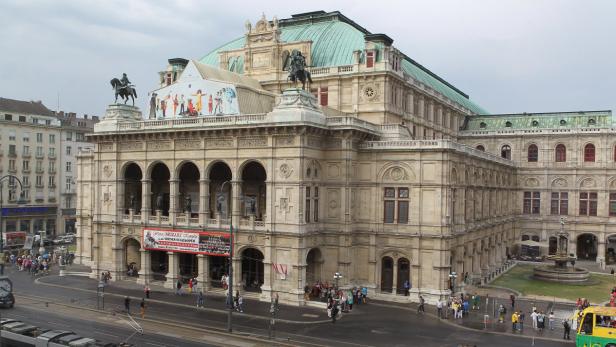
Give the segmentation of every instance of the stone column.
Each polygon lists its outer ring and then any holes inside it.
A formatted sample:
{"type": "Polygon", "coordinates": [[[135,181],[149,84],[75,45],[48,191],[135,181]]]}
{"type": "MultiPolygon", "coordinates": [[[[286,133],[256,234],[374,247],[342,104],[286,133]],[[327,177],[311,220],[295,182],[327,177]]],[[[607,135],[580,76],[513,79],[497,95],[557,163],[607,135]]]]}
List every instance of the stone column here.
{"type": "Polygon", "coordinates": [[[141,266],[139,270],[139,276],[136,283],[144,285],[152,280],[151,267],[151,257],[150,252],[142,248],[140,250],[141,262],[141,266]]]}
{"type": "Polygon", "coordinates": [[[231,194],[232,198],[232,204],[231,208],[232,214],[231,213],[232,222],[237,231],[239,228],[239,224],[241,216],[240,211],[240,207],[241,185],[242,181],[232,181],[232,190],[231,194]]]}
{"type": "Polygon", "coordinates": [[[210,288],[209,261],[209,255],[197,254],[198,262],[198,280],[199,282],[198,287],[202,289],[204,293],[209,292],[210,288]]]}
{"type": "Polygon", "coordinates": [[[398,268],[397,259],[394,259],[393,270],[393,277],[392,290],[392,294],[396,295],[397,291],[397,286],[398,268]]]}
{"type": "Polygon", "coordinates": [[[142,223],[147,224],[149,217],[151,213],[151,200],[150,196],[151,194],[150,190],[151,180],[143,178],[141,182],[142,182],[141,213],[141,217],[142,223]]]}
{"type": "Polygon", "coordinates": [[[207,179],[200,179],[199,182],[200,189],[199,202],[199,224],[206,226],[210,210],[209,201],[210,203],[210,198],[209,185],[210,181],[207,179]]]}
{"type": "Polygon", "coordinates": [[[123,221],[123,216],[125,212],[125,199],[124,195],[125,191],[125,180],[123,179],[118,179],[116,180],[117,190],[116,205],[117,213],[116,218],[115,220],[119,221],[123,221]]]}
{"type": "Polygon", "coordinates": [[[425,105],[424,107],[425,99],[423,96],[419,95],[418,98],[418,114],[417,112],[416,116],[424,119],[427,119],[427,116],[424,111],[425,111],[425,105]]]}
{"type": "Polygon", "coordinates": [[[166,281],[164,284],[165,287],[175,289],[176,282],[179,276],[179,253],[167,252],[168,256],[168,272],[166,276],[166,281]]]}
{"type": "MultiPolygon", "coordinates": [[[[241,255],[237,253],[235,249],[234,249],[233,264],[233,295],[235,295],[235,292],[239,290],[241,292],[243,292],[242,283],[242,266],[241,255]]],[[[237,242],[234,247],[235,248],[237,247],[237,242]]]]}
{"type": "MultiPolygon", "coordinates": [[[[263,261],[264,267],[264,282],[261,288],[261,300],[269,300],[271,297],[271,293],[275,291],[273,287],[275,280],[272,273],[271,267],[272,261],[273,247],[272,247],[274,243],[273,238],[274,236],[269,229],[266,232],[264,250],[264,257],[263,261]]],[[[301,276],[301,274],[291,274],[291,276],[301,276]]],[[[303,290],[303,285],[300,283],[301,288],[299,289],[303,290]]],[[[267,187],[269,193],[270,183],[267,187]]],[[[268,217],[269,219],[269,212],[268,217]]]]}
{"type": "Polygon", "coordinates": [[[597,245],[597,254],[596,261],[602,269],[605,269],[605,250],[606,246],[602,239],[600,239],[597,245]]]}
{"type": "Polygon", "coordinates": [[[172,225],[176,225],[176,218],[179,213],[181,213],[181,204],[178,204],[179,194],[179,185],[180,179],[169,179],[170,189],[169,214],[169,221],[172,225]]]}

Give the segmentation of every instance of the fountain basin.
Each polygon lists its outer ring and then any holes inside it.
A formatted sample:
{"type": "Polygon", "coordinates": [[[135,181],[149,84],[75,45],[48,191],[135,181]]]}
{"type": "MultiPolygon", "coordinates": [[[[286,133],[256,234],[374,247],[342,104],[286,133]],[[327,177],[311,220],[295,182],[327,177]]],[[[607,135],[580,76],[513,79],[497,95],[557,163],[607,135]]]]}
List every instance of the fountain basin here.
{"type": "Polygon", "coordinates": [[[539,280],[563,283],[584,283],[589,280],[590,274],[587,269],[578,267],[564,267],[553,265],[542,265],[534,267],[534,278],[539,280]]]}

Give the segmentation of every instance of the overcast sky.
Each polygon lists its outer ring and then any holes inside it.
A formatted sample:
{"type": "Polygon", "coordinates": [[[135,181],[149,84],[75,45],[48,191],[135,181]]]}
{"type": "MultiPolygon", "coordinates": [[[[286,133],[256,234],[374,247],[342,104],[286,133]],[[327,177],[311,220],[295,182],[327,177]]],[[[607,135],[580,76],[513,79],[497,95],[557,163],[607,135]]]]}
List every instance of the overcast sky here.
{"type": "Polygon", "coordinates": [[[156,88],[158,75],[171,57],[200,58],[213,49],[244,34],[244,22],[248,19],[254,24],[264,12],[269,17],[288,18],[291,14],[319,10],[331,11],[338,10],[373,33],[384,33],[393,38],[396,47],[469,95],[476,102],[492,113],[566,111],[616,109],[616,1],[521,0],[467,1],[384,1],[269,1],[194,1],[190,0],[130,1],[1,0],[0,5],[0,97],[28,100],[41,100],[51,109],[56,110],[59,96],[61,110],[100,115],[114,98],[109,80],[126,72],[140,94],[139,107],[146,104],[147,92],[156,88]]]}

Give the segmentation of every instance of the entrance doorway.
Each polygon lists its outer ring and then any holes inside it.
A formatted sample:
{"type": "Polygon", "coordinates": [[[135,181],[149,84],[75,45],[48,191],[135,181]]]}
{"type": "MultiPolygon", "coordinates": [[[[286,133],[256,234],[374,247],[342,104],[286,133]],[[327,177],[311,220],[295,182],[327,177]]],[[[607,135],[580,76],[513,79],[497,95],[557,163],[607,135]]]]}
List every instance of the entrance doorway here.
{"type": "Polygon", "coordinates": [[[264,283],[264,273],[263,275],[264,267],[263,262],[264,256],[260,251],[254,248],[248,248],[242,252],[242,282],[246,291],[251,291],[260,292],[262,284],[264,283]]]}
{"type": "Polygon", "coordinates": [[[597,252],[597,237],[592,234],[583,234],[578,237],[577,242],[577,255],[578,259],[587,260],[592,260],[592,261],[596,260],[597,252]]]}
{"type": "Polygon", "coordinates": [[[306,270],[306,285],[313,286],[316,282],[321,280],[321,272],[322,256],[320,251],[317,247],[308,252],[306,261],[307,265],[306,270]]]}
{"type": "Polygon", "coordinates": [[[190,278],[194,278],[198,276],[198,272],[197,257],[195,254],[183,253],[179,253],[179,274],[182,281],[187,283],[190,278]]]}
{"type": "Polygon", "coordinates": [[[552,237],[549,238],[549,245],[548,254],[551,255],[555,255],[557,252],[557,238],[552,236],[552,237]]]}
{"type": "Polygon", "coordinates": [[[410,263],[408,259],[404,258],[398,259],[397,270],[398,271],[397,276],[397,294],[402,294],[407,295],[406,291],[404,287],[404,283],[408,280],[410,285],[410,263]]]}
{"type": "Polygon", "coordinates": [[[124,263],[125,267],[126,275],[130,277],[138,277],[138,273],[140,269],[141,265],[140,248],[140,243],[134,239],[130,238],[125,241],[124,246],[124,263]]]}
{"type": "Polygon", "coordinates": [[[166,281],[166,275],[168,272],[168,256],[167,252],[161,251],[150,251],[151,263],[151,268],[153,279],[162,281],[166,281]]]}
{"type": "Polygon", "coordinates": [[[221,280],[222,276],[228,273],[229,258],[225,256],[209,256],[209,266],[210,282],[213,287],[222,288],[221,280]]]}
{"type": "Polygon", "coordinates": [[[393,272],[394,262],[391,257],[384,257],[382,258],[381,281],[381,291],[384,292],[391,293],[393,289],[393,272]]]}

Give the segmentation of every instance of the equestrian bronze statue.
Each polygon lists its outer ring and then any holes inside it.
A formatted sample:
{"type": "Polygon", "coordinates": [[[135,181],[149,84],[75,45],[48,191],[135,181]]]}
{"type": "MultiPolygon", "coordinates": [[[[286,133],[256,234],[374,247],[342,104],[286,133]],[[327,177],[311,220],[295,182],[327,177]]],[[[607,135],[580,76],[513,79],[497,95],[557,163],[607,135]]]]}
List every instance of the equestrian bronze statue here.
{"type": "Polygon", "coordinates": [[[307,67],[305,58],[300,51],[295,49],[289,57],[290,61],[289,68],[289,72],[288,79],[295,84],[299,81],[302,83],[302,90],[305,90],[306,85],[306,81],[312,83],[311,74],[306,68],[307,67]]]}
{"type": "Polygon", "coordinates": [[[124,100],[124,104],[126,104],[130,96],[131,100],[134,107],[134,101],[137,96],[136,90],[127,77],[126,72],[121,79],[113,78],[110,82],[115,91],[115,102],[116,104],[119,96],[124,100]]]}

